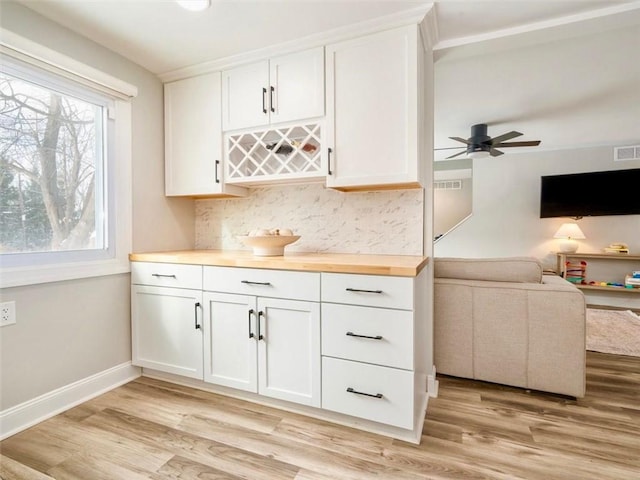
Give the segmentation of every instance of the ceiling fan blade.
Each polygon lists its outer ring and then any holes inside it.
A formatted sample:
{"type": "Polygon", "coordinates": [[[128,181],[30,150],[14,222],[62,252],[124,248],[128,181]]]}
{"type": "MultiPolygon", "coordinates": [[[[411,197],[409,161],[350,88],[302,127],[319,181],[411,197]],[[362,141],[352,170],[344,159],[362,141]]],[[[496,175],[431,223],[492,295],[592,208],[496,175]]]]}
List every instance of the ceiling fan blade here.
{"type": "Polygon", "coordinates": [[[539,141],[527,141],[515,142],[505,143],[495,144],[495,143],[491,146],[500,148],[509,147],[520,147],[533,146],[537,146],[542,142],[538,140],[539,141]]]}
{"type": "Polygon", "coordinates": [[[458,153],[445,158],[446,159],[451,159],[467,153],[466,149],[458,153]]]}
{"type": "Polygon", "coordinates": [[[489,151],[490,155],[493,157],[499,156],[504,154],[500,151],[495,149],[496,148],[491,148],[489,151]]]}
{"type": "Polygon", "coordinates": [[[487,142],[483,143],[488,143],[495,146],[497,144],[510,139],[523,135],[522,133],[516,131],[513,131],[500,135],[491,139],[487,142]]]}
{"type": "Polygon", "coordinates": [[[467,145],[471,144],[470,143],[468,140],[458,137],[449,137],[450,139],[458,141],[463,143],[467,145]]]}
{"type": "Polygon", "coordinates": [[[453,149],[460,149],[465,147],[442,147],[440,148],[434,148],[434,151],[444,150],[453,149]]]}

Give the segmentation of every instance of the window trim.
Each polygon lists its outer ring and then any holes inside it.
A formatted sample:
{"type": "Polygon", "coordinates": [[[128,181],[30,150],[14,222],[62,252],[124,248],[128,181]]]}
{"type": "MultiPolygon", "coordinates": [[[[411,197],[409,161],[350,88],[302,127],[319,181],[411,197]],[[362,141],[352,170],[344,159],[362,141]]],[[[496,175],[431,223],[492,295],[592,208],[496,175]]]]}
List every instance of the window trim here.
{"type": "Polygon", "coordinates": [[[113,207],[115,224],[109,227],[115,229],[114,256],[105,260],[91,260],[12,267],[0,266],[0,288],[4,288],[124,273],[131,271],[128,256],[132,246],[132,186],[131,182],[132,162],[132,111],[130,99],[138,94],[136,87],[9,31],[4,30],[0,43],[0,52],[79,83],[84,86],[94,89],[114,97],[114,110],[113,114],[116,119],[114,133],[114,150],[107,168],[113,170],[108,190],[111,197],[109,209],[113,207]]]}

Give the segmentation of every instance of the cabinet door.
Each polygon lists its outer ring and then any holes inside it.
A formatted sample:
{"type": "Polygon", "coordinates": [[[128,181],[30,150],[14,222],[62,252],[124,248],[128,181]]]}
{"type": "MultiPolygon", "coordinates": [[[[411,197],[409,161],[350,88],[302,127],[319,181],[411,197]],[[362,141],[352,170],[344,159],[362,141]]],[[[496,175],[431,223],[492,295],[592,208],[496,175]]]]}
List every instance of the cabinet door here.
{"type": "Polygon", "coordinates": [[[230,130],[254,127],[269,124],[269,64],[267,60],[235,68],[222,73],[222,94],[223,102],[222,109],[224,130],[230,130]]]}
{"type": "Polygon", "coordinates": [[[139,366],[198,379],[203,379],[203,353],[201,291],[186,289],[132,285],[132,364],[139,366]]]}
{"type": "Polygon", "coordinates": [[[329,166],[331,172],[327,179],[327,186],[339,188],[379,185],[419,186],[418,143],[418,132],[419,124],[418,71],[422,64],[418,54],[418,34],[416,25],[387,31],[332,45],[326,47],[327,95],[327,146],[332,149],[329,166]]]}
{"type": "Polygon", "coordinates": [[[242,295],[230,294],[210,293],[204,292],[204,381],[251,392],[257,392],[257,347],[256,343],[258,339],[256,319],[255,298],[242,295]]]}
{"type": "Polygon", "coordinates": [[[319,407],[321,399],[320,390],[321,375],[320,366],[320,326],[319,303],[274,299],[258,298],[259,324],[259,331],[263,338],[258,341],[258,353],[259,393],[268,396],[301,404],[319,407]]]}
{"type": "Polygon", "coordinates": [[[324,116],[324,51],[323,47],[313,49],[272,58],[270,62],[270,73],[269,77],[270,85],[270,123],[284,122],[324,116]]]}
{"type": "Polygon", "coordinates": [[[170,196],[213,195],[219,194],[240,195],[245,193],[243,189],[233,186],[225,187],[223,177],[221,111],[221,81],[219,72],[208,74],[165,84],[165,194],[170,196]]]}

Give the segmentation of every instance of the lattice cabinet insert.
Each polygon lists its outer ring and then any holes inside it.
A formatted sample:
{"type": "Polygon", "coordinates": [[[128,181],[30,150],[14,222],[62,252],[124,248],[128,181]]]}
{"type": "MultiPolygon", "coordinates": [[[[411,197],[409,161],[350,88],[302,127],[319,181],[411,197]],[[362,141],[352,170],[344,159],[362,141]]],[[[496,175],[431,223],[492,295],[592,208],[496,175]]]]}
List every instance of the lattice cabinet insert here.
{"type": "Polygon", "coordinates": [[[259,184],[267,182],[290,181],[295,180],[304,181],[323,180],[325,175],[321,150],[322,128],[321,123],[301,124],[257,131],[229,134],[225,135],[226,163],[226,183],[245,184],[259,184]]]}

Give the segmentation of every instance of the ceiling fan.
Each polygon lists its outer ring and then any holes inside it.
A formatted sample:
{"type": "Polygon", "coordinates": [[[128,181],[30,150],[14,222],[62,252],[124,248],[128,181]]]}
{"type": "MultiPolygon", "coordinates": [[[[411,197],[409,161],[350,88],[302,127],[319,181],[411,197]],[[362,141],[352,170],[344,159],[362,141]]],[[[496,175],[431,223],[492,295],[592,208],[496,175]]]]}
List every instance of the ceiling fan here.
{"type": "MultiPolygon", "coordinates": [[[[516,131],[512,131],[492,138],[487,135],[487,124],[476,124],[471,127],[471,137],[465,140],[459,137],[449,137],[450,139],[458,141],[466,145],[466,149],[445,159],[450,159],[465,154],[471,158],[481,158],[489,156],[498,156],[504,153],[496,148],[537,146],[542,142],[538,141],[524,141],[504,143],[506,141],[524,134],[516,131]]],[[[461,147],[446,147],[439,150],[454,148],[463,148],[461,147]]]]}

